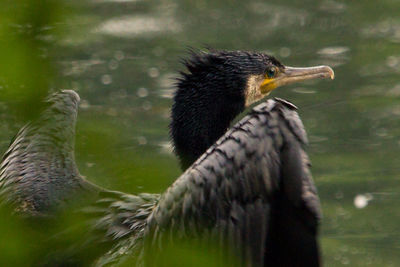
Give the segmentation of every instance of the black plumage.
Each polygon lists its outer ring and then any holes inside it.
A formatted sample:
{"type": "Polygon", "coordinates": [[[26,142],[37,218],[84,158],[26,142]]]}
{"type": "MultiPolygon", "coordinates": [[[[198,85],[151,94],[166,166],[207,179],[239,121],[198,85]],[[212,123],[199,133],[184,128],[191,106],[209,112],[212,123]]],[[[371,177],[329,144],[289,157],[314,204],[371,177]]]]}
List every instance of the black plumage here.
{"type": "Polygon", "coordinates": [[[187,168],[200,156],[220,137],[225,133],[233,119],[245,109],[245,89],[250,75],[263,75],[270,66],[283,67],[274,57],[263,54],[238,51],[231,52],[223,51],[216,51],[209,53],[193,53],[191,58],[184,62],[187,68],[187,72],[182,72],[177,84],[177,90],[174,97],[174,103],[172,108],[171,135],[176,153],[179,157],[183,168],[187,168]]]}
{"type": "Polygon", "coordinates": [[[136,196],[102,189],[84,180],[76,169],[74,158],[74,129],[79,98],[77,94],[68,90],[57,93],[48,100],[49,107],[38,120],[22,129],[4,156],[0,171],[0,195],[5,203],[11,203],[19,212],[36,216],[49,214],[54,206],[59,206],[76,194],[88,193],[97,195],[97,202],[88,204],[82,211],[91,216],[87,234],[82,238],[92,244],[109,242],[109,251],[94,262],[98,265],[115,263],[128,254],[142,264],[151,265],[156,256],[146,257],[148,251],[155,252],[162,248],[164,243],[187,237],[203,240],[216,239],[221,246],[237,253],[242,258],[240,265],[253,266],[318,266],[320,262],[317,234],[320,209],[318,197],[309,170],[309,162],[303,147],[307,142],[306,133],[293,105],[281,99],[269,100],[257,106],[244,118],[227,131],[231,121],[249,105],[266,95],[277,86],[300,80],[323,77],[333,77],[332,69],[324,66],[305,70],[285,67],[274,58],[262,53],[214,51],[195,54],[186,62],[187,72],[182,72],[178,82],[172,110],[171,134],[175,148],[185,171],[163,195],[143,194],[136,196]]]}
{"type": "Polygon", "coordinates": [[[291,105],[281,100],[270,100],[258,106],[246,117],[238,123],[201,156],[162,196],[156,208],[149,218],[148,227],[158,233],[160,228],[178,231],[184,225],[188,235],[194,235],[199,238],[210,235],[215,228],[220,234],[217,238],[227,239],[232,238],[233,244],[246,260],[256,266],[273,264],[280,266],[317,266],[319,261],[318,247],[316,237],[318,220],[320,215],[318,198],[308,168],[308,159],[302,147],[305,143],[306,139],[302,123],[291,105]]]}

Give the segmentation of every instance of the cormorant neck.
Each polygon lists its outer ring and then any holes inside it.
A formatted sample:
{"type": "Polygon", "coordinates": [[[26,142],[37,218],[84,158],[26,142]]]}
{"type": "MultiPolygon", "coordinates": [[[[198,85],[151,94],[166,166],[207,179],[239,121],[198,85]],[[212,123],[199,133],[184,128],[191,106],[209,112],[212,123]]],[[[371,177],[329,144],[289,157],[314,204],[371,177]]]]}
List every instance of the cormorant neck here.
{"type": "Polygon", "coordinates": [[[184,63],[187,69],[186,73],[181,71],[180,76],[177,80],[177,89],[175,93],[171,116],[172,120],[170,126],[170,131],[175,151],[180,160],[182,169],[186,169],[225,133],[230,124],[236,116],[244,110],[245,106],[245,90],[249,73],[243,68],[238,67],[244,61],[248,60],[248,54],[233,53],[237,57],[233,57],[231,53],[219,52],[221,53],[196,54],[192,54],[192,57],[184,63]]]}
{"type": "Polygon", "coordinates": [[[186,169],[196,160],[212,145],[226,132],[234,118],[244,110],[244,104],[240,98],[236,101],[220,99],[213,99],[200,101],[200,96],[194,97],[188,97],[186,94],[175,96],[175,102],[172,109],[171,135],[175,151],[180,160],[182,169],[186,169]]]}

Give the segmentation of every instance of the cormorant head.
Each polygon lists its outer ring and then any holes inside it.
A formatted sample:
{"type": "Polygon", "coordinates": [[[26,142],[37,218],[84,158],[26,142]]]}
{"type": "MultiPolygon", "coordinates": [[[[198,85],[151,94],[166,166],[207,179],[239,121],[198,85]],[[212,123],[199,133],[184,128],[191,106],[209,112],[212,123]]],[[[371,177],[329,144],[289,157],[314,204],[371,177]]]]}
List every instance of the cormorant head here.
{"type": "Polygon", "coordinates": [[[284,66],[274,57],[261,53],[237,51],[212,51],[208,52],[193,53],[189,59],[184,61],[187,70],[179,74],[172,112],[171,133],[174,144],[175,151],[179,157],[183,168],[187,168],[219,138],[223,135],[234,118],[248,106],[268,95],[277,87],[295,82],[317,78],[333,78],[334,74],[331,68],[327,66],[320,66],[308,68],[296,68],[284,66]]]}

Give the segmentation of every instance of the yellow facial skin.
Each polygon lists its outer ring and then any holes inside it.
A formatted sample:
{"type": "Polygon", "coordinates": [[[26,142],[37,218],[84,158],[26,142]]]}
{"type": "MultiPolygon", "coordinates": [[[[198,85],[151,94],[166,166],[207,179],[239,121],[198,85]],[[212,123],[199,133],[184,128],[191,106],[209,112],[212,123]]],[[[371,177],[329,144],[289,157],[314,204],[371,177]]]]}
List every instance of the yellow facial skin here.
{"type": "Polygon", "coordinates": [[[278,87],[275,81],[276,80],[275,76],[279,74],[279,69],[275,67],[272,67],[275,73],[276,74],[272,77],[269,76],[271,75],[266,74],[264,79],[260,86],[260,91],[262,95],[267,95],[273,90],[278,87]]]}
{"type": "Polygon", "coordinates": [[[267,73],[263,75],[251,76],[248,81],[246,91],[246,107],[266,96],[272,91],[277,88],[281,86],[297,82],[314,79],[321,78],[327,78],[334,79],[334,73],[332,69],[328,66],[320,66],[304,68],[284,67],[279,68],[275,66],[271,66],[271,68],[267,70],[267,73]]]}

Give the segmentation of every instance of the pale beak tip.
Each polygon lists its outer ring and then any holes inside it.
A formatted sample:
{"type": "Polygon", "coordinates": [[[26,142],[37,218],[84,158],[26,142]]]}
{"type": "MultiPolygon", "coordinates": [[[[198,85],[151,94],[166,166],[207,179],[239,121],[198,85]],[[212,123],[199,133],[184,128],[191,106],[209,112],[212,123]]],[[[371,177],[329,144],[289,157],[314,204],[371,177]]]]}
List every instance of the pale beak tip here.
{"type": "Polygon", "coordinates": [[[333,69],[331,67],[327,67],[328,69],[328,70],[330,77],[331,80],[334,80],[335,76],[333,69]]]}

